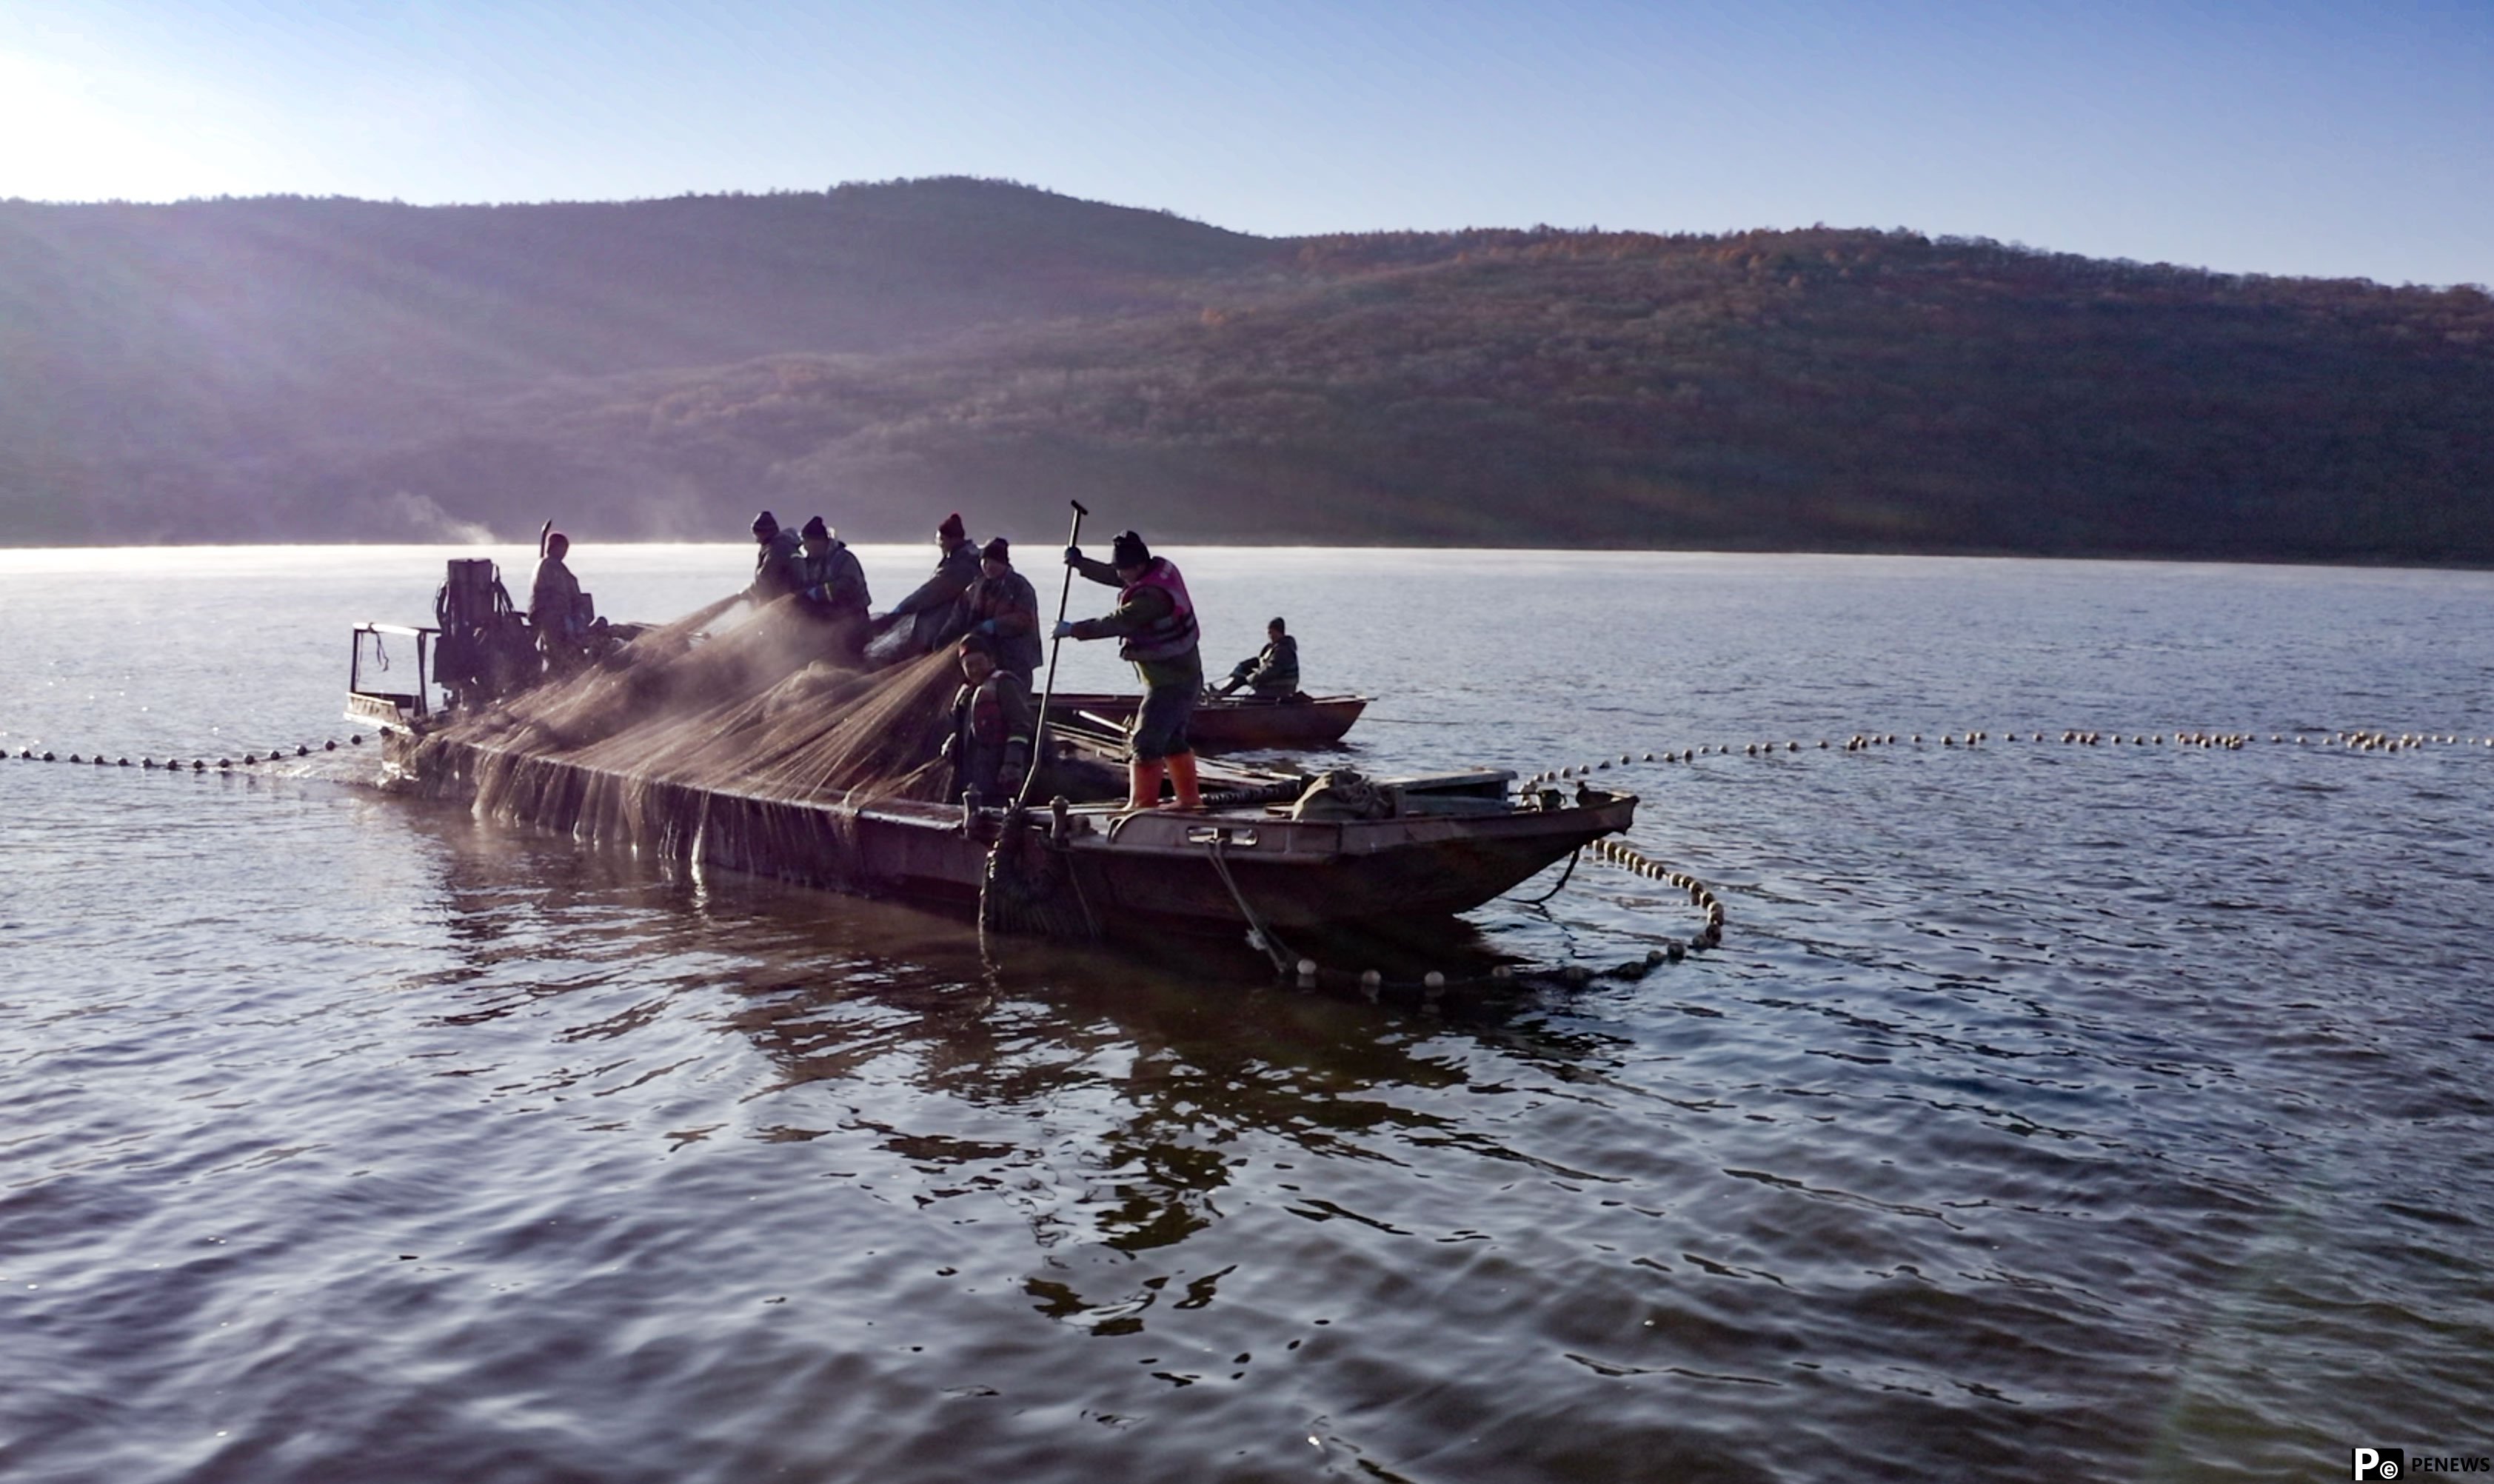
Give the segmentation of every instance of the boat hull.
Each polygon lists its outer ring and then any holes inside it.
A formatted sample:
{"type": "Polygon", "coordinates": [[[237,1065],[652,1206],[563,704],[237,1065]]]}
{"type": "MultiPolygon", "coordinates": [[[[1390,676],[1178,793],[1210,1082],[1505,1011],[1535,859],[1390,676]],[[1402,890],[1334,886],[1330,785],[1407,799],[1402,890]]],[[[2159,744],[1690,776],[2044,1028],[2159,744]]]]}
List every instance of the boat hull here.
{"type": "MultiPolygon", "coordinates": [[[[1189,719],[1189,736],[1197,750],[1208,753],[1325,746],[1339,742],[1360,716],[1370,698],[1359,696],[1328,696],[1276,702],[1234,698],[1201,702],[1189,719]]],[[[1053,696],[1049,707],[1052,715],[1080,719],[1087,717],[1119,728],[1128,727],[1142,698],[1132,694],[1074,693],[1053,696]]]]}
{"type": "MultiPolygon", "coordinates": [[[[1461,791],[1433,795],[1423,781],[1396,793],[1397,813],[1381,819],[1293,819],[1271,808],[1125,813],[1086,807],[1071,811],[1054,853],[1093,931],[1113,936],[1139,924],[1236,930],[1253,918],[1274,927],[1334,926],[1463,912],[1501,894],[1592,840],[1628,828],[1636,799],[1599,794],[1551,807],[1512,807],[1484,794],[1477,774],[1461,791]]],[[[389,739],[391,771],[403,787],[473,804],[488,770],[495,772],[496,815],[583,839],[829,890],[963,904],[976,901],[998,826],[993,814],[966,820],[960,809],[902,800],[769,798],[618,774],[563,760],[436,739],[420,747],[402,733],[389,739]]]]}

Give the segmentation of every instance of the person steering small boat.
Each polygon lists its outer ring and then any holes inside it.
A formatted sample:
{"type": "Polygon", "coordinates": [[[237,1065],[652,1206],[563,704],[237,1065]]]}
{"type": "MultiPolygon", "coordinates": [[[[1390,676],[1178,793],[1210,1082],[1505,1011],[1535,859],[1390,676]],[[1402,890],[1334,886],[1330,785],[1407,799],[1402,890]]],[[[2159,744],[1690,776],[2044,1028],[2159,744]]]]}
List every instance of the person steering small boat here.
{"type": "Polygon", "coordinates": [[[1213,698],[1226,698],[1243,686],[1258,700],[1286,700],[1298,693],[1301,684],[1296,640],[1287,632],[1285,618],[1275,617],[1267,625],[1268,642],[1257,655],[1238,662],[1225,683],[1212,692],[1213,698]]]}

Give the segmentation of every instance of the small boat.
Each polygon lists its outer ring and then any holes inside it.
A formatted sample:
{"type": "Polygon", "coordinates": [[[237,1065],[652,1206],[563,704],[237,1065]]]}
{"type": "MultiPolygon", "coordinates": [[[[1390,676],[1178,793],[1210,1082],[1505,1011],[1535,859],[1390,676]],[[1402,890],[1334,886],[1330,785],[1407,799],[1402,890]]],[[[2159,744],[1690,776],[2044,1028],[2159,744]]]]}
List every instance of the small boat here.
{"type": "MultiPolygon", "coordinates": [[[[1227,697],[1201,702],[1189,720],[1189,736],[1198,750],[1211,753],[1325,746],[1339,742],[1362,713],[1372,698],[1358,695],[1296,696],[1286,698],[1227,697]]],[[[1142,699],[1137,694],[1059,693],[1050,700],[1051,716],[1079,717],[1120,730],[1129,725],[1142,699]]]]}

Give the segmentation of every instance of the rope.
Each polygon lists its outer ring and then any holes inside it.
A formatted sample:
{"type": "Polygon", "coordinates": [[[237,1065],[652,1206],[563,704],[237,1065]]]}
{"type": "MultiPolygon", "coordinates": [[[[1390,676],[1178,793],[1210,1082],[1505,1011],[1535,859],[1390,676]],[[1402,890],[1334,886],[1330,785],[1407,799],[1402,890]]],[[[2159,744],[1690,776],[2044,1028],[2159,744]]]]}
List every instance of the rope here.
{"type": "MultiPolygon", "coordinates": [[[[1250,943],[1266,954],[1278,974],[1288,972],[1293,966],[1293,956],[1258,915],[1235,881],[1225,858],[1222,841],[1217,833],[1207,844],[1207,853],[1215,870],[1248,924],[1250,943]]],[[[1299,959],[1300,964],[1311,964],[1313,960],[1299,959]]]]}
{"type": "Polygon", "coordinates": [[[1066,847],[1031,827],[1026,812],[1009,810],[988,852],[980,882],[978,921],[983,955],[987,951],[988,929],[1083,941],[1096,941],[1101,934],[1066,847]],[[1060,904],[1061,890],[1070,885],[1080,919],[1068,917],[1060,904]],[[1036,855],[1038,869],[1025,869],[1025,862],[1036,855]]]}
{"type": "MultiPolygon", "coordinates": [[[[1259,915],[1231,871],[1219,839],[1207,842],[1207,857],[1247,924],[1250,944],[1265,954],[1279,975],[1293,973],[1300,987],[1313,987],[1323,983],[1356,986],[1365,997],[1376,999],[1386,989],[1417,990],[1432,1003],[1453,987],[1549,980],[1579,987],[1597,979],[1639,980],[1659,964],[1681,962],[1690,949],[1719,946],[1721,906],[1706,893],[1710,914],[1707,930],[1687,946],[1673,939],[1640,958],[1598,970],[1575,963],[1551,969],[1493,967],[1487,975],[1451,978],[1439,971],[1426,972],[1418,982],[1387,982],[1378,969],[1352,973],[1324,968],[1312,958],[1295,955],[1259,915]]],[[[1599,840],[1586,849],[1597,849],[1612,842],[1599,840]]],[[[1576,861],[1570,856],[1569,874],[1576,861]]]]}
{"type": "Polygon", "coordinates": [[[1565,869],[1556,884],[1547,892],[1537,897],[1515,899],[1519,905],[1538,905],[1548,901],[1566,886],[1583,853],[1584,847],[1580,846],[1576,851],[1571,852],[1565,869]]]}

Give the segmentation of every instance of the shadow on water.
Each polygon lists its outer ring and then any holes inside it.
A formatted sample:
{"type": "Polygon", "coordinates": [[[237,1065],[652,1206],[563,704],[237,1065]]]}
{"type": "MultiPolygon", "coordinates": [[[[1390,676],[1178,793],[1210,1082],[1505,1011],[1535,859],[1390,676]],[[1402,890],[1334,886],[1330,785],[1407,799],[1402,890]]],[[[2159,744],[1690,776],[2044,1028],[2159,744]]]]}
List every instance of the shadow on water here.
{"type": "MultiPolygon", "coordinates": [[[[949,1106],[1010,1111],[1106,1098],[1094,1159],[1119,1173],[1119,1198],[1098,1212],[1097,1242],[1127,1254],[1176,1243],[1216,1219],[1209,1197],[1229,1182],[1220,1145],[1261,1136],[1323,1156],[1359,1156],[1375,1142],[1453,1135],[1446,1121],[1411,1106],[1406,1093],[1458,1086],[1467,1075],[1445,1039],[1495,1046],[1499,1056],[1561,1070],[1622,1049],[1616,1038],[1542,1018],[1548,993],[1527,984],[1480,984],[1426,1001],[1410,985],[1379,996],[1285,984],[1246,939],[1184,934],[1102,946],[980,935],[967,919],[909,904],[791,887],[739,873],[672,867],[517,828],[476,822],[455,807],[412,804],[413,829],[439,860],[443,926],[459,964],[429,976],[438,987],[502,984],[504,969],[563,959],[585,967],[576,977],[517,979],[442,1016],[443,1024],[480,1024],[614,978],[594,965],[624,960],[667,966],[666,989],[723,1007],[718,1017],[762,1055],[771,1073],[743,1095],[762,1102],[804,1091],[845,1100],[896,1078],[949,1106]]],[[[1461,919],[1414,924],[1409,932],[1309,940],[1397,972],[1425,961],[1474,973],[1509,960],[1461,919]]],[[[929,1174],[1002,1167],[1046,1155],[1006,1142],[953,1137],[858,1117],[890,1155],[929,1174]]],[[[617,1016],[599,1016],[559,1033],[579,1040],[621,1035],[656,1013],[639,1000],[617,1016]]],[[[826,1131],[793,1122],[754,1128],[756,1138],[806,1141],[826,1131]]]]}

